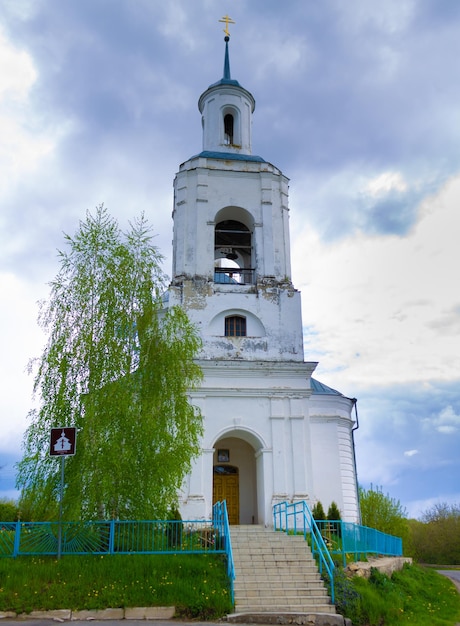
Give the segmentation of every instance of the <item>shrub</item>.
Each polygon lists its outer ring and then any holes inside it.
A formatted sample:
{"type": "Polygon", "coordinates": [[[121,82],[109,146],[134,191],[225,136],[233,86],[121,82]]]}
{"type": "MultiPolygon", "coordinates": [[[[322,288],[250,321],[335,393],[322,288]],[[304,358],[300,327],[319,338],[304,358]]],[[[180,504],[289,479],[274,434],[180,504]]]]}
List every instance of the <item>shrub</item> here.
{"type": "Polygon", "coordinates": [[[169,548],[172,549],[177,547],[181,545],[182,539],[183,527],[181,514],[177,508],[170,510],[168,518],[169,521],[173,521],[177,523],[167,525],[167,543],[169,548]]]}
{"type": "Polygon", "coordinates": [[[341,520],[341,514],[339,509],[336,503],[333,501],[330,505],[328,510],[327,519],[332,521],[333,520],[341,520]]]}
{"type": "Polygon", "coordinates": [[[388,534],[402,538],[404,547],[408,544],[409,536],[409,524],[407,518],[407,513],[399,501],[389,496],[384,494],[381,487],[374,488],[372,484],[370,489],[359,488],[361,512],[363,525],[380,531],[388,534]]]}
{"type": "Polygon", "coordinates": [[[5,498],[0,498],[0,522],[11,522],[19,520],[19,512],[18,505],[13,500],[9,500],[5,498]]]}
{"type": "Polygon", "coordinates": [[[314,519],[317,520],[324,520],[327,518],[326,517],[322,503],[319,500],[314,506],[312,510],[312,514],[314,519]]]}

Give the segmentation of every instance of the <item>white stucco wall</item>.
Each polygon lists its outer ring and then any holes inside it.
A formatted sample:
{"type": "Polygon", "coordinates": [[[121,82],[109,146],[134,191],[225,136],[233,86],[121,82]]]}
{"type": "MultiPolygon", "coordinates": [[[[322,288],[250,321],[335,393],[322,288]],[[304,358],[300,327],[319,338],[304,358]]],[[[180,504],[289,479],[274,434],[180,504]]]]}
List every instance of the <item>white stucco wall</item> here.
{"type": "Polygon", "coordinates": [[[357,481],[353,446],[352,429],[356,425],[351,416],[353,401],[342,396],[315,395],[311,396],[310,409],[310,418],[312,439],[315,443],[312,447],[312,460],[314,471],[315,501],[321,500],[326,513],[333,500],[337,504],[344,520],[359,523],[359,507],[357,491],[357,481]]]}

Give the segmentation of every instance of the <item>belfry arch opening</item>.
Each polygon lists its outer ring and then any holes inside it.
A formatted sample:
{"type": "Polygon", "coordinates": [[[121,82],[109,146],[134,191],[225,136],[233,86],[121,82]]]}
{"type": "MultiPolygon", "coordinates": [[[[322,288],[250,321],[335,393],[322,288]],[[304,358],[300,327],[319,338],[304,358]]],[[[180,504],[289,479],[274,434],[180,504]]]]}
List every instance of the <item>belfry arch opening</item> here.
{"type": "Polygon", "coordinates": [[[234,145],[234,118],[232,114],[228,113],[224,117],[224,141],[225,145],[234,145]]]}
{"type": "Polygon", "coordinates": [[[250,230],[246,225],[239,221],[228,219],[217,223],[215,227],[215,283],[240,284],[251,284],[254,282],[253,277],[254,272],[251,266],[251,261],[253,257],[253,251],[252,234],[250,230]]]}
{"type": "Polygon", "coordinates": [[[239,109],[231,106],[226,106],[221,110],[223,129],[223,144],[226,146],[232,146],[237,148],[241,147],[241,130],[240,126],[241,122],[239,109]]]}

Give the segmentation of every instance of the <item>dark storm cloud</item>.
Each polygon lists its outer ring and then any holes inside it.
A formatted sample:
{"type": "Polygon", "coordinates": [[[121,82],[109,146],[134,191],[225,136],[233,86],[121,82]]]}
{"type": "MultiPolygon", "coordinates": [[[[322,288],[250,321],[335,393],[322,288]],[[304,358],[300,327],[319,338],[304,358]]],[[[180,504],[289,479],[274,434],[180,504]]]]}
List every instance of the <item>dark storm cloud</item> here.
{"type": "Polygon", "coordinates": [[[173,75],[171,67],[177,57],[172,54],[171,43],[156,28],[155,20],[150,21],[133,4],[96,2],[49,3],[43,6],[43,10],[27,21],[18,23],[14,31],[15,38],[24,45],[33,57],[37,67],[39,78],[33,92],[33,101],[47,122],[51,124],[52,118],[75,121],[75,135],[83,137],[94,152],[121,139],[133,142],[143,134],[156,136],[172,123],[172,115],[184,106],[184,89],[172,87],[181,77],[173,75]],[[116,6],[116,10],[110,11],[109,5],[116,6]]]}
{"type": "MultiPolygon", "coordinates": [[[[19,212],[28,226],[4,264],[8,268],[24,266],[31,273],[45,255],[55,259],[55,249],[62,241],[62,231],[72,232],[85,211],[104,201],[110,203],[113,213],[133,216],[143,210],[149,211],[152,223],[163,227],[170,222],[170,202],[164,207],[155,206],[155,196],[170,194],[172,177],[178,163],[188,156],[184,149],[184,139],[187,135],[181,127],[183,107],[192,108],[196,95],[177,82],[178,71],[173,72],[171,66],[178,63],[170,41],[158,30],[154,12],[143,2],[144,13],[138,4],[119,2],[113,11],[113,3],[97,2],[54,2],[37,4],[28,18],[6,21],[12,41],[32,56],[38,77],[29,95],[35,118],[29,122],[44,130],[64,129],[52,155],[42,161],[41,171],[26,178],[9,191],[4,203],[6,230],[15,234],[15,223],[19,212]],[[182,149],[181,159],[175,150],[182,149]]],[[[200,131],[198,118],[196,137],[200,131]]]]}
{"type": "MultiPolygon", "coordinates": [[[[458,12],[435,3],[419,5],[387,3],[377,11],[370,11],[366,3],[355,1],[344,6],[333,0],[319,5],[299,1],[290,3],[289,11],[279,11],[279,3],[265,2],[263,11],[249,1],[233,8],[237,22],[231,42],[232,75],[255,94],[258,104],[254,121],[254,151],[283,168],[289,175],[301,165],[316,186],[321,179],[342,175],[374,177],[387,170],[401,172],[408,184],[406,193],[390,193],[374,203],[347,196],[347,190],[329,186],[321,202],[312,207],[311,218],[326,237],[343,236],[357,228],[368,232],[405,234],[417,218],[417,205],[422,197],[437,190],[450,174],[460,169],[460,125],[454,126],[460,89],[457,66],[452,63],[460,48],[452,22],[458,12]],[[439,39],[447,40],[451,45],[435,45],[439,39]]],[[[200,92],[221,75],[223,50],[216,19],[229,8],[220,5],[213,16],[210,3],[171,2],[167,7],[149,2],[86,0],[78,2],[42,2],[29,19],[8,22],[15,39],[32,53],[40,75],[33,96],[46,124],[67,120],[74,126],[60,146],[61,168],[72,167],[76,159],[83,172],[92,172],[97,163],[126,158],[136,159],[139,167],[152,170],[159,153],[171,151],[171,163],[184,160],[200,149],[200,127],[196,104],[200,92]]]]}
{"type": "Polygon", "coordinates": [[[391,191],[382,199],[375,201],[355,201],[353,205],[353,210],[349,212],[350,216],[355,216],[355,219],[348,225],[352,227],[358,223],[360,230],[370,233],[391,234],[395,233],[399,234],[403,234],[407,233],[417,217],[417,208],[419,203],[423,196],[420,192],[416,193],[407,193],[395,191],[391,191]]]}
{"type": "MultiPolygon", "coordinates": [[[[305,58],[289,71],[278,73],[271,84],[275,98],[266,98],[255,124],[255,136],[262,145],[261,154],[278,152],[278,163],[289,173],[302,162],[304,175],[317,184],[319,180],[344,175],[373,177],[385,171],[399,171],[409,186],[404,194],[391,193],[374,204],[356,202],[355,196],[348,202],[348,190],[330,186],[323,205],[313,206],[312,220],[325,236],[342,236],[359,227],[366,232],[405,234],[417,218],[417,207],[421,199],[438,190],[448,177],[460,169],[460,127],[458,123],[459,69],[454,60],[460,51],[457,29],[446,16],[439,16],[434,31],[432,18],[439,3],[426,3],[430,9],[419,10],[420,5],[388,3],[366,14],[366,3],[358,2],[347,3],[346,11],[340,3],[329,2],[323,12],[306,3],[296,4],[289,25],[281,17],[279,27],[286,38],[290,32],[299,35],[305,43],[305,58]],[[336,227],[332,229],[325,225],[324,219],[334,221],[336,227]]],[[[268,52],[273,42],[268,34],[264,40],[268,52]]],[[[262,78],[270,84],[268,71],[262,78]]],[[[263,54],[262,42],[258,51],[263,54]]],[[[355,185],[352,177],[349,186],[355,185]]]]}
{"type": "MultiPolygon", "coordinates": [[[[358,230],[372,234],[406,234],[417,220],[420,200],[437,191],[450,175],[460,170],[460,131],[458,104],[460,100],[458,14],[452,3],[426,1],[422,4],[387,2],[376,11],[360,0],[343,3],[332,0],[319,4],[293,0],[288,11],[279,11],[279,2],[265,1],[263,9],[247,1],[231,7],[206,3],[88,0],[65,2],[51,0],[27,4],[28,12],[15,12],[9,3],[0,8],[0,17],[12,41],[32,56],[39,76],[30,94],[35,116],[29,122],[44,131],[65,128],[46,169],[45,184],[43,174],[22,181],[19,189],[10,190],[5,208],[10,230],[19,211],[27,219],[54,210],[59,226],[61,213],[73,216],[115,196],[119,184],[134,197],[168,193],[176,165],[201,149],[201,125],[196,103],[201,92],[222,75],[223,49],[221,26],[217,20],[228,10],[235,19],[230,46],[232,75],[256,95],[253,150],[280,167],[292,178],[293,196],[297,189],[306,199],[300,208],[325,239],[338,239],[358,230]],[[364,193],[360,186],[386,172],[399,172],[406,187],[375,196],[364,193]]],[[[46,224],[42,234],[48,239],[46,224]]]]}

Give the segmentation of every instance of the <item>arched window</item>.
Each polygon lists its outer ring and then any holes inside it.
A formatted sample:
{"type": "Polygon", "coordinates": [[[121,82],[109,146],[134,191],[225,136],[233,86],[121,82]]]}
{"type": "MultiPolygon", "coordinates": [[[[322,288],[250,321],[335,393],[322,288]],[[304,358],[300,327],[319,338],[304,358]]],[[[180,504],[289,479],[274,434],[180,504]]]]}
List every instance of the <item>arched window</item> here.
{"type": "Polygon", "coordinates": [[[227,145],[233,145],[234,141],[234,118],[232,114],[227,113],[224,117],[224,143],[227,145]]]}
{"type": "Polygon", "coordinates": [[[238,316],[230,316],[225,318],[225,336],[234,336],[232,337],[246,336],[246,318],[242,316],[238,316]]]}

